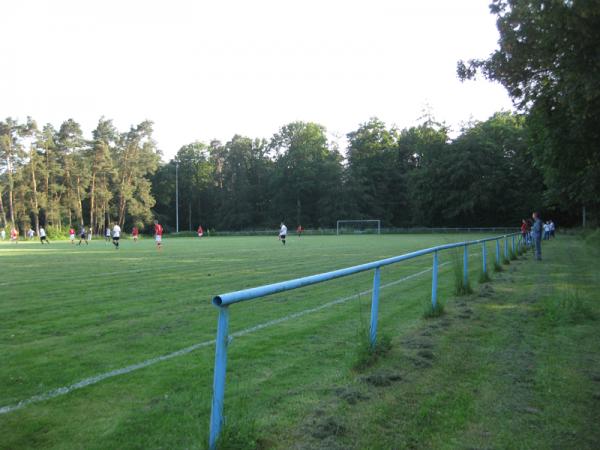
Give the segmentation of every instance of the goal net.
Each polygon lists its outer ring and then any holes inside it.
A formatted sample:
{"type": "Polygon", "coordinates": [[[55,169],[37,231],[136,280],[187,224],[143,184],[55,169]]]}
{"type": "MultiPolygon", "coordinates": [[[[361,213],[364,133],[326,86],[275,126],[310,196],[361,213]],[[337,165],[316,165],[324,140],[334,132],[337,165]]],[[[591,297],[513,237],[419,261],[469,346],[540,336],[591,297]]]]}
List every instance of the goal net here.
{"type": "Polygon", "coordinates": [[[336,224],[336,235],[345,234],[380,234],[381,229],[381,225],[380,220],[338,220],[336,224]]]}

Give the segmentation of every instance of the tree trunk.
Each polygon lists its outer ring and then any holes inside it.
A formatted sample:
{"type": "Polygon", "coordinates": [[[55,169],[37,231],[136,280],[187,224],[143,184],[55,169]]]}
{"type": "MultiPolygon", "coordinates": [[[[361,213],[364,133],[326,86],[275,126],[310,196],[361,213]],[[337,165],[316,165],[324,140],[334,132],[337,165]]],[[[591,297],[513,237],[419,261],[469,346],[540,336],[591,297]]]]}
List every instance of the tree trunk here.
{"type": "Polygon", "coordinates": [[[78,175],[76,179],[77,181],[76,187],[77,199],[76,203],[77,211],[77,216],[78,222],[82,227],[84,223],[83,218],[82,206],[81,195],[80,182],[80,178],[78,175]]]}
{"type": "Polygon", "coordinates": [[[47,225],[53,223],[53,211],[52,198],[50,192],[50,151],[46,147],[45,151],[46,159],[46,168],[44,180],[46,185],[44,186],[46,195],[47,202],[46,215],[46,219],[47,225]]]}
{"type": "Polygon", "coordinates": [[[30,161],[32,182],[33,198],[33,209],[35,225],[35,229],[38,236],[39,234],[39,208],[37,194],[37,186],[35,174],[35,162],[33,148],[31,145],[30,150],[30,161]]]}
{"type": "Polygon", "coordinates": [[[94,225],[94,211],[95,205],[94,201],[95,191],[95,172],[96,171],[92,172],[91,182],[90,195],[90,225],[93,229],[94,225]]]}
{"type": "Polygon", "coordinates": [[[5,227],[6,227],[7,222],[6,221],[6,216],[3,204],[2,197],[2,193],[0,189],[0,216],[2,219],[2,226],[5,227]]]}
{"type": "Polygon", "coordinates": [[[12,166],[10,156],[10,147],[9,150],[9,154],[6,159],[7,161],[8,189],[9,187],[9,211],[11,223],[13,227],[15,224],[14,212],[13,201],[13,187],[12,166]]]}

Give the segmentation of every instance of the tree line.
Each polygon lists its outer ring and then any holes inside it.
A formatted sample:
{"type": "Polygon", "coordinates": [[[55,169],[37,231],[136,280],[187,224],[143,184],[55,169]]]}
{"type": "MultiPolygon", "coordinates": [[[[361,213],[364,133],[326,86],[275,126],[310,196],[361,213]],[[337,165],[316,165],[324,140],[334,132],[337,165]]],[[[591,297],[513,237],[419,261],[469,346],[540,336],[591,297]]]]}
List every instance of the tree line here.
{"type": "Polygon", "coordinates": [[[544,188],[541,174],[534,166],[528,147],[528,133],[523,117],[502,111],[484,122],[471,124],[452,140],[447,127],[428,117],[421,125],[400,130],[388,126],[377,118],[372,118],[347,135],[348,146],[343,153],[328,139],[324,126],[308,122],[294,122],[284,126],[268,140],[235,135],[229,142],[195,143],[182,147],[175,157],[158,169],[152,180],[156,201],[155,212],[167,225],[174,226],[176,195],[175,177],[177,171],[180,230],[194,230],[198,225],[219,230],[239,230],[276,227],[282,221],[294,226],[332,228],[338,219],[381,219],[384,226],[413,227],[518,225],[521,218],[529,214],[533,205],[539,205],[544,188]]]}
{"type": "Polygon", "coordinates": [[[22,231],[29,228],[39,231],[40,224],[59,233],[64,227],[87,225],[100,232],[110,222],[136,224],[148,223],[153,216],[151,208],[155,205],[149,176],[155,172],[160,162],[160,154],[152,137],[152,122],[145,121],[125,132],[119,132],[110,120],[101,118],[92,134],[92,139],[85,139],[79,124],[71,119],[64,121],[57,131],[50,123],[41,129],[31,117],[24,123],[8,118],[0,123],[0,215],[1,227],[14,226],[22,231]]]}
{"type": "Polygon", "coordinates": [[[469,124],[457,138],[451,139],[447,127],[428,117],[421,125],[399,130],[373,117],[347,136],[348,147],[342,153],[335,142],[328,141],[326,130],[322,125],[308,122],[293,122],[284,126],[268,140],[235,135],[229,142],[192,143],[181,148],[173,159],[163,164],[152,136],[152,123],[144,122],[120,133],[108,119],[100,119],[89,140],[84,138],[78,123],[69,118],[56,130],[49,124],[40,129],[32,118],[21,124],[9,118],[0,123],[0,156],[2,163],[0,217],[4,226],[39,229],[40,224],[58,229],[85,224],[99,231],[114,221],[126,229],[135,225],[144,230],[156,216],[171,230],[175,225],[175,203],[178,195],[181,230],[194,229],[200,224],[209,229],[236,230],[276,227],[282,219],[292,225],[329,228],[340,218],[379,218],[387,226],[480,226],[513,225],[538,202],[544,188],[540,172],[534,167],[528,144],[528,131],[522,116],[501,112],[484,122],[469,124]]]}

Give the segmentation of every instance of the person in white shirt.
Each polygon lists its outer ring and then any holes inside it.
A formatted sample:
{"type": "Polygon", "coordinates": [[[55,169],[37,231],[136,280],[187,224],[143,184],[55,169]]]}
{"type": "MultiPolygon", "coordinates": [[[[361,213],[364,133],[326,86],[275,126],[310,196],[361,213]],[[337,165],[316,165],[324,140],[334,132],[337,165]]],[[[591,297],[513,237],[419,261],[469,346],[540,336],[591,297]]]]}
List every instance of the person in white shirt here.
{"type": "Polygon", "coordinates": [[[281,226],[279,233],[279,238],[282,242],[285,247],[286,242],[287,228],[283,222],[282,221],[281,226]]]}
{"type": "Polygon", "coordinates": [[[49,243],[49,242],[46,236],[46,233],[44,228],[42,226],[39,231],[40,241],[43,246],[44,242],[45,241],[48,245],[49,243]]]}
{"type": "Polygon", "coordinates": [[[87,236],[87,240],[89,241],[93,240],[92,239],[93,230],[91,226],[89,228],[89,232],[87,236]]]}
{"type": "Polygon", "coordinates": [[[110,228],[108,225],[105,231],[105,246],[107,242],[110,242],[111,234],[110,228]]]}
{"type": "Polygon", "coordinates": [[[0,236],[3,241],[4,241],[6,237],[6,233],[5,229],[2,229],[0,232],[0,236]]]}
{"type": "Polygon", "coordinates": [[[31,241],[32,240],[35,234],[34,230],[30,228],[28,231],[28,237],[31,241]]]}
{"type": "Polygon", "coordinates": [[[116,249],[119,249],[119,242],[121,229],[119,225],[115,223],[113,227],[112,234],[112,239],[116,249]]]}

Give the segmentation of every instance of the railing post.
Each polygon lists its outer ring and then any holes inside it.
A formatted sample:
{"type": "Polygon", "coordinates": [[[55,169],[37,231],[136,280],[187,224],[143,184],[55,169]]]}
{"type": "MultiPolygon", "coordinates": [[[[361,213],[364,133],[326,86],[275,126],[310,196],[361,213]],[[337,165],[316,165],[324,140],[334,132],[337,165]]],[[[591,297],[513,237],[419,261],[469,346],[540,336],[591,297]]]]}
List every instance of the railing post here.
{"type": "Polygon", "coordinates": [[[482,266],[483,274],[486,274],[487,272],[487,259],[486,248],[486,244],[484,241],[482,244],[482,266]]]}
{"type": "Polygon", "coordinates": [[[463,283],[465,287],[465,289],[468,283],[468,245],[466,244],[464,245],[463,260],[463,283]]]}
{"type": "Polygon", "coordinates": [[[508,237],[505,236],[504,243],[504,256],[505,260],[509,260],[508,251],[508,237]]]}
{"type": "Polygon", "coordinates": [[[515,235],[513,235],[512,238],[512,250],[513,254],[516,254],[515,241],[515,235]]]}
{"type": "Polygon", "coordinates": [[[499,265],[500,265],[500,248],[499,239],[497,239],[496,242],[496,264],[499,265]]]}
{"type": "Polygon", "coordinates": [[[375,348],[376,343],[377,331],[378,309],[379,298],[380,278],[380,267],[376,268],[374,273],[372,295],[371,313],[370,336],[370,340],[371,348],[375,348]]]}
{"type": "Polygon", "coordinates": [[[223,408],[225,387],[227,358],[228,334],[228,328],[229,316],[228,307],[219,307],[218,325],[217,330],[215,357],[215,363],[213,385],[213,394],[210,424],[209,449],[214,450],[223,424],[223,408]]]}
{"type": "Polygon", "coordinates": [[[432,278],[432,308],[435,309],[437,304],[437,295],[438,273],[438,252],[434,251],[433,255],[432,278]]]}

